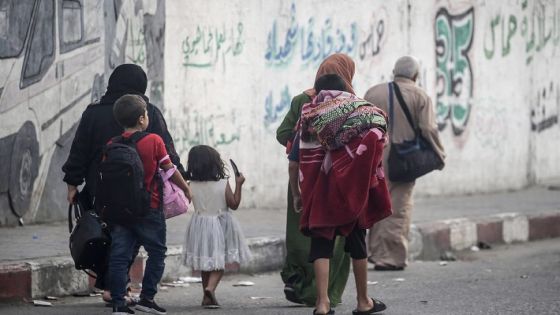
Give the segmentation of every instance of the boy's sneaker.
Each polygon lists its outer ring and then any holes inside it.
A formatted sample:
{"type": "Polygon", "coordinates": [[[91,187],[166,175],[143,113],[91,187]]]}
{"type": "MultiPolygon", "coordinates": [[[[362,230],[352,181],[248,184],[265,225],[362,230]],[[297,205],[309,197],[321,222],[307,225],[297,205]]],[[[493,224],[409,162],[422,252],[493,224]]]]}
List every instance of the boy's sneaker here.
{"type": "Polygon", "coordinates": [[[144,298],[141,298],[141,299],[137,304],[135,307],[136,310],[143,312],[154,314],[162,315],[166,315],[166,309],[163,308],[157,305],[154,301],[150,301],[144,298]]]}
{"type": "Polygon", "coordinates": [[[136,313],[127,306],[123,306],[117,307],[118,306],[113,306],[113,310],[112,315],[121,315],[134,314],[136,313]]]}

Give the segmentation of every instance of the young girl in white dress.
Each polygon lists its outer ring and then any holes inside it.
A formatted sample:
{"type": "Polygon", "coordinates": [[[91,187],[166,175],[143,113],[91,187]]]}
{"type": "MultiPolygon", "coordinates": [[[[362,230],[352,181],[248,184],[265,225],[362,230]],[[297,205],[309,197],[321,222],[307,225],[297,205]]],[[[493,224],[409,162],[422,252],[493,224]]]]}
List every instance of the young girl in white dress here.
{"type": "Polygon", "coordinates": [[[242,185],[246,178],[241,174],[235,177],[235,192],[231,189],[225,171],[225,166],[217,150],[205,145],[200,145],[192,148],[189,153],[188,160],[187,176],[190,181],[195,211],[186,231],[186,240],[184,246],[184,264],[194,270],[201,271],[203,292],[202,306],[206,308],[220,308],[215,296],[215,290],[224,273],[225,265],[231,263],[246,264],[250,259],[250,252],[238,222],[234,217],[231,210],[236,210],[240,204],[242,185]]]}

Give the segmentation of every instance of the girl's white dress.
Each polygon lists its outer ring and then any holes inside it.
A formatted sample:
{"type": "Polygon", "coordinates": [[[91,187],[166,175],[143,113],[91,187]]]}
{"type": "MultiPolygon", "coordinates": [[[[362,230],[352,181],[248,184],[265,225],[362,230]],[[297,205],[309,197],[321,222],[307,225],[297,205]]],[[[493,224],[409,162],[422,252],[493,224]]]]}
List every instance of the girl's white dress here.
{"type": "Polygon", "coordinates": [[[187,228],[184,249],[183,264],[195,270],[208,271],[225,269],[225,263],[238,263],[242,265],[250,261],[251,255],[242,231],[238,222],[226,204],[225,195],[227,179],[216,181],[207,181],[203,182],[191,181],[190,185],[192,192],[195,212],[187,228]]]}

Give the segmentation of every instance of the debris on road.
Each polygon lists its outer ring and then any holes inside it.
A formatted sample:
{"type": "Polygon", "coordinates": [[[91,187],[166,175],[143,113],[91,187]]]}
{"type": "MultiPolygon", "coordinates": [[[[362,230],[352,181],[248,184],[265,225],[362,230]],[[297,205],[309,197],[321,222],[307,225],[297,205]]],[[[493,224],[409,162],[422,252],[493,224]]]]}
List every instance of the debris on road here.
{"type": "Polygon", "coordinates": [[[253,286],[256,284],[250,281],[240,281],[232,285],[235,287],[240,287],[253,286]]]}
{"type": "Polygon", "coordinates": [[[58,300],[58,297],[50,296],[45,296],[44,299],[48,301],[48,300],[52,300],[54,301],[58,300]]]}
{"type": "Polygon", "coordinates": [[[367,285],[374,285],[378,284],[378,281],[367,281],[367,285]]]}
{"type": "Polygon", "coordinates": [[[480,248],[478,246],[474,245],[472,246],[471,246],[470,250],[474,252],[479,252],[480,250],[480,248]]]}
{"type": "Polygon", "coordinates": [[[440,257],[440,260],[445,261],[456,261],[457,259],[454,253],[450,251],[446,251],[442,253],[440,257]]]}
{"type": "Polygon", "coordinates": [[[268,299],[272,299],[272,297],[265,297],[251,296],[250,299],[253,300],[259,300],[268,299]]]}
{"type": "Polygon", "coordinates": [[[529,278],[528,277],[528,275],[521,275],[520,278],[525,279],[529,278]]]}
{"type": "Polygon", "coordinates": [[[394,281],[399,282],[403,282],[406,280],[403,278],[396,278],[394,279],[392,280],[394,281]]]}
{"type": "Polygon", "coordinates": [[[200,283],[202,282],[202,278],[200,277],[179,277],[179,280],[184,282],[185,283],[200,283]]]}
{"type": "Polygon", "coordinates": [[[421,301],[419,301],[421,302],[419,303],[428,304],[428,301],[427,300],[423,300],[421,301]]]}
{"type": "Polygon", "coordinates": [[[161,286],[174,287],[187,287],[191,286],[189,284],[179,280],[177,281],[169,282],[165,282],[161,283],[161,286]]]}
{"type": "Polygon", "coordinates": [[[33,304],[36,306],[40,306],[51,307],[54,305],[50,302],[49,302],[41,300],[33,300],[33,304]]]}
{"type": "Polygon", "coordinates": [[[448,262],[446,261],[440,261],[439,264],[441,266],[447,266],[448,264],[448,262]]]}
{"type": "Polygon", "coordinates": [[[477,245],[481,250],[487,250],[492,249],[492,246],[489,244],[485,242],[479,241],[477,245]]]}

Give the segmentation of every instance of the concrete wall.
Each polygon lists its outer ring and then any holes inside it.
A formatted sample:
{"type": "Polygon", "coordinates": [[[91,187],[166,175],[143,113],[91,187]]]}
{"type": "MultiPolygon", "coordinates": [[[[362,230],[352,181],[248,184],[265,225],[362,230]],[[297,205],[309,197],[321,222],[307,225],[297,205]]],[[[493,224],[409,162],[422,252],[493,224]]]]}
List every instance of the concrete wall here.
{"type": "MultiPolygon", "coordinates": [[[[350,55],[358,65],[353,86],[360,97],[370,86],[391,79],[392,66],[399,55],[417,55],[422,65],[420,85],[426,89],[436,106],[439,125],[448,156],[446,169],[419,179],[417,192],[421,194],[457,194],[514,189],[560,176],[560,128],[558,122],[560,107],[560,83],[553,72],[559,65],[556,57],[560,38],[560,1],[549,0],[459,1],[380,0],[314,1],[216,0],[212,1],[112,0],[81,1],[85,18],[84,30],[96,30],[102,48],[86,49],[83,57],[75,52],[63,53],[59,44],[60,12],[63,0],[52,1],[54,8],[54,56],[43,60],[48,71],[26,87],[20,85],[25,54],[0,60],[3,93],[0,97],[0,158],[9,161],[0,165],[4,180],[0,182],[0,224],[13,223],[17,213],[30,221],[64,219],[64,190],[59,169],[67,154],[75,124],[90,99],[104,90],[104,83],[96,85],[95,74],[104,78],[121,62],[136,62],[148,70],[151,99],[163,109],[183,160],[192,146],[203,143],[217,147],[224,159],[233,158],[248,178],[243,206],[261,208],[284,207],[288,167],[283,149],[275,140],[275,130],[289,107],[291,98],[311,86],[319,63],[331,53],[340,51],[350,55]],[[92,74],[79,76],[79,87],[64,87],[56,75],[72,65],[80,65],[92,74]],[[24,161],[22,149],[15,159],[16,139],[26,147],[33,162],[25,174],[15,161],[24,161]],[[19,204],[10,203],[10,195],[28,186],[32,186],[19,204]],[[69,101],[84,95],[90,88],[92,95],[73,103],[69,101]]],[[[10,22],[8,6],[21,1],[9,1],[0,7],[0,40],[9,33],[3,31],[10,22]]],[[[66,23],[71,26],[75,20],[68,16],[66,23]]]]}
{"type": "Polygon", "coordinates": [[[316,69],[323,58],[336,51],[347,53],[355,60],[357,68],[354,84],[357,94],[362,96],[371,85],[390,79],[393,64],[400,55],[409,54],[417,56],[422,63],[421,84],[428,92],[436,106],[439,127],[448,155],[447,166],[443,172],[436,172],[418,181],[418,194],[458,194],[520,188],[529,184],[560,176],[560,159],[558,114],[560,110],[559,82],[552,70],[560,65],[556,57],[560,36],[560,1],[426,1],[345,1],[343,10],[339,1],[239,1],[184,2],[168,1],[166,20],[167,26],[165,55],[167,116],[184,159],[189,148],[199,143],[214,145],[226,158],[233,157],[248,176],[245,206],[275,207],[284,203],[287,164],[282,148],[274,139],[275,130],[289,107],[291,98],[312,85],[316,69]]]}
{"type": "Polygon", "coordinates": [[[67,158],[77,123],[84,108],[104,93],[108,77],[114,68],[120,64],[130,62],[142,65],[150,78],[148,95],[158,106],[163,106],[163,63],[165,2],[161,0],[41,0],[11,0],[0,2],[0,221],[0,225],[15,224],[20,216],[24,222],[38,222],[62,220],[66,218],[67,204],[65,200],[66,188],[62,181],[61,167],[67,158]]]}

